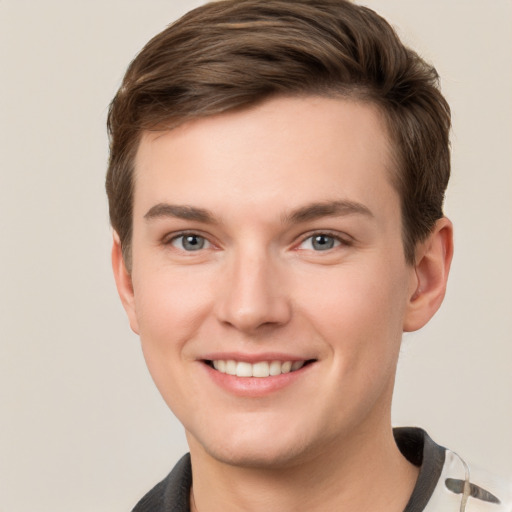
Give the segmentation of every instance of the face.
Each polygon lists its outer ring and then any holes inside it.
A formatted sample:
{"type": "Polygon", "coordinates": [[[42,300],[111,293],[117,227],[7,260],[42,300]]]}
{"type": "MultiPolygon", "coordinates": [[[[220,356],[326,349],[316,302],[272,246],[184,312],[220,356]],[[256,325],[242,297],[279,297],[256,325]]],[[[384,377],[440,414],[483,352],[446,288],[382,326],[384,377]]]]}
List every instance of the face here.
{"type": "Polygon", "coordinates": [[[353,101],[312,97],[274,99],[249,110],[192,121],[172,131],[144,134],[136,158],[131,280],[122,293],[132,328],[139,334],[148,368],[163,398],[185,427],[191,448],[223,461],[245,465],[286,465],[344,442],[357,431],[381,428],[388,420],[397,357],[410,302],[418,282],[415,269],[404,261],[399,198],[391,183],[392,161],[384,124],[374,106],[353,101]]]}

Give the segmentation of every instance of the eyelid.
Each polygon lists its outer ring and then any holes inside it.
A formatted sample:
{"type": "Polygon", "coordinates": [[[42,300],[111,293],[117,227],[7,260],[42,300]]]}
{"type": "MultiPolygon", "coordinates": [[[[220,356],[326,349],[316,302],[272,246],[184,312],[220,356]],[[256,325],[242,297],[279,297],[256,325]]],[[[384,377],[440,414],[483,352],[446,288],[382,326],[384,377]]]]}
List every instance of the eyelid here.
{"type": "Polygon", "coordinates": [[[184,230],[165,234],[160,241],[164,245],[172,245],[174,241],[180,238],[188,236],[196,236],[204,239],[209,246],[205,248],[211,248],[216,246],[209,235],[203,233],[199,230],[184,230]]]}
{"type": "MultiPolygon", "coordinates": [[[[322,235],[330,237],[336,240],[340,244],[333,248],[333,249],[340,246],[345,246],[347,247],[353,245],[355,241],[350,235],[336,231],[328,230],[316,230],[303,234],[293,248],[300,251],[300,246],[306,241],[311,238],[322,235]]],[[[184,230],[168,233],[166,233],[161,239],[161,243],[164,245],[171,245],[173,242],[181,237],[189,236],[191,235],[200,237],[204,239],[208,245],[208,248],[219,248],[219,245],[214,242],[208,234],[204,233],[200,230],[194,229],[186,229],[184,230]]]]}
{"type": "MultiPolygon", "coordinates": [[[[327,236],[332,238],[340,244],[331,249],[324,251],[327,252],[341,246],[349,247],[354,244],[354,239],[349,235],[345,233],[342,233],[329,230],[315,230],[301,236],[299,242],[295,245],[295,249],[300,250],[300,246],[305,242],[310,239],[317,236],[327,236]]],[[[320,251],[314,251],[317,252],[322,252],[320,251]]]]}

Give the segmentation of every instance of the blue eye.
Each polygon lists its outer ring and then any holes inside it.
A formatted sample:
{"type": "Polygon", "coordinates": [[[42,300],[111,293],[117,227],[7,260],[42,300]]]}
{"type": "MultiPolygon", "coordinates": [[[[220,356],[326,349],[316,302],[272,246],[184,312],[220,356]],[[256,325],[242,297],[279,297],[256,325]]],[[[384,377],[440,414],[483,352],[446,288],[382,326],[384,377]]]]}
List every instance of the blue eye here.
{"type": "Polygon", "coordinates": [[[305,249],[317,251],[326,251],[338,246],[341,244],[340,240],[334,237],[327,234],[317,234],[307,238],[301,243],[300,248],[305,249]]]}
{"type": "Polygon", "coordinates": [[[174,238],[171,242],[171,245],[179,249],[190,252],[197,251],[209,247],[209,242],[203,237],[199,235],[195,234],[184,234],[174,238]]]}

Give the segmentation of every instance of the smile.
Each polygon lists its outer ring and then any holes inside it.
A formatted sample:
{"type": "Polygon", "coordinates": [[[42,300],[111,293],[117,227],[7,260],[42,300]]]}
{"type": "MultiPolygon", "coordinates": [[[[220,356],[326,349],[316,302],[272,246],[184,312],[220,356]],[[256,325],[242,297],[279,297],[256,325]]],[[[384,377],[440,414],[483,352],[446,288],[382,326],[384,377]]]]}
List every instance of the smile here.
{"type": "Polygon", "coordinates": [[[206,362],[216,370],[221,373],[239,377],[253,377],[262,378],[289,373],[300,369],[310,361],[300,361],[264,361],[253,363],[243,361],[227,360],[215,360],[206,362]]]}

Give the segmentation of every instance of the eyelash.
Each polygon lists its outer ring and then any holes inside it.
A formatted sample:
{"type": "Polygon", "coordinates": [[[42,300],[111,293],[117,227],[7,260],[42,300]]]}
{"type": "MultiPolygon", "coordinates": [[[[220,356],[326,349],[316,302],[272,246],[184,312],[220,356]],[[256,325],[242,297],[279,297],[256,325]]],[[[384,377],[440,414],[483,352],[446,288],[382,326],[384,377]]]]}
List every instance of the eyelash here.
{"type": "MultiPolygon", "coordinates": [[[[300,242],[295,247],[296,250],[309,250],[316,253],[325,252],[329,252],[340,247],[349,247],[353,245],[353,241],[346,236],[340,236],[340,234],[327,231],[317,231],[308,234],[302,238],[300,242]],[[311,240],[313,245],[313,240],[319,237],[324,237],[332,239],[334,242],[334,247],[328,247],[324,249],[314,250],[314,247],[305,249],[300,247],[307,241],[311,240]]],[[[201,252],[202,250],[211,248],[213,244],[207,237],[195,231],[184,231],[163,239],[163,244],[172,246],[184,252],[188,253],[201,252]],[[177,247],[173,244],[182,238],[183,241],[187,237],[195,237],[204,241],[204,245],[195,250],[187,250],[183,247],[177,247]]]]}
{"type": "MultiPolygon", "coordinates": [[[[327,231],[319,231],[317,232],[309,233],[308,235],[304,236],[300,242],[296,247],[297,250],[301,250],[300,247],[302,245],[308,240],[312,240],[319,237],[326,237],[332,239],[336,245],[327,249],[314,251],[315,252],[328,252],[334,249],[341,247],[349,247],[353,245],[353,241],[347,236],[340,236],[340,234],[327,231]]],[[[314,250],[312,249],[301,249],[304,250],[314,250]]]]}
{"type": "MultiPolygon", "coordinates": [[[[186,232],[181,232],[173,235],[169,237],[165,237],[163,240],[163,245],[169,245],[175,247],[174,243],[181,239],[183,240],[187,237],[195,237],[203,240],[207,247],[205,248],[209,248],[214,245],[209,241],[207,237],[195,231],[184,231],[186,232]]],[[[188,253],[199,252],[206,247],[199,247],[196,251],[192,250],[188,250],[188,251],[184,248],[177,248],[180,250],[188,253]]]]}

